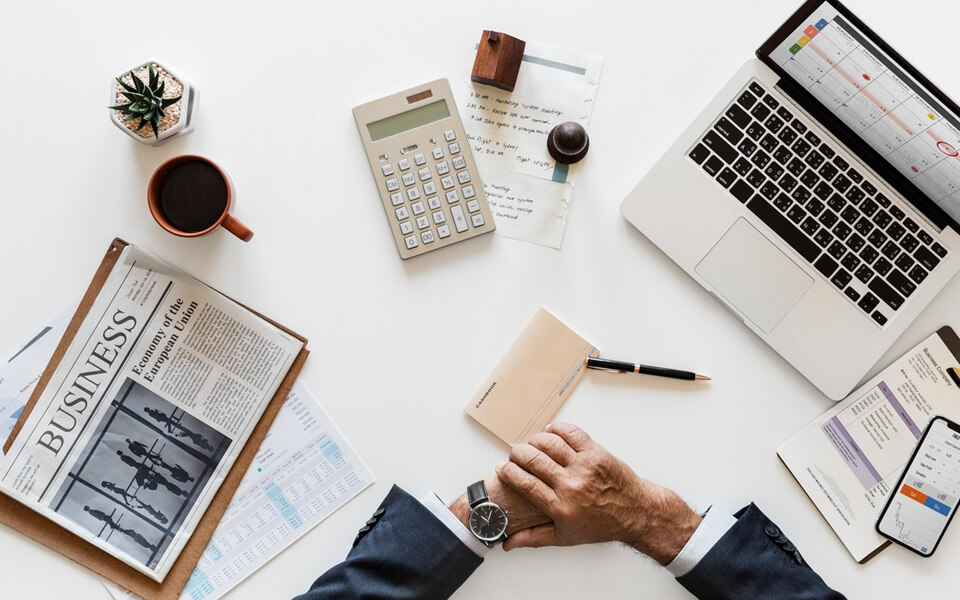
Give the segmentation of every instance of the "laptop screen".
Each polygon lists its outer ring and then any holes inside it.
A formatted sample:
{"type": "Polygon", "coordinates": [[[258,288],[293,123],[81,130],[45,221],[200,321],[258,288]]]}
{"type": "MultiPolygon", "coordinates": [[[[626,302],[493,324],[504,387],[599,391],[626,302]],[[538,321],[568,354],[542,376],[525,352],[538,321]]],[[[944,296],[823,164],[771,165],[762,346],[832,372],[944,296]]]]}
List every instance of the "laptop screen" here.
{"type": "MultiPolygon", "coordinates": [[[[887,164],[866,161],[937,225],[946,225],[944,215],[930,209],[930,201],[950,217],[955,227],[960,219],[960,120],[954,104],[867,28],[846,9],[837,9],[838,4],[829,2],[808,2],[758,53],[761,59],[794,82],[835,119],[822,119],[827,127],[838,122],[853,134],[887,164]],[[921,193],[929,202],[918,202],[917,192],[921,193]]],[[[850,146],[855,152],[863,147],[850,146]]]]}

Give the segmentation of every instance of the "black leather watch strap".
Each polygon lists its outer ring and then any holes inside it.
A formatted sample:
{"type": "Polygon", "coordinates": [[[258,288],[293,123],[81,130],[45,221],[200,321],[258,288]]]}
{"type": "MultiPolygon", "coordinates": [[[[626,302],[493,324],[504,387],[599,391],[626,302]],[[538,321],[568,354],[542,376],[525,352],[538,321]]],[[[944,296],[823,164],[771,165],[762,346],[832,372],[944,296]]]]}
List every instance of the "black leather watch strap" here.
{"type": "Polygon", "coordinates": [[[473,508],[477,505],[489,500],[488,495],[483,479],[477,482],[468,486],[467,490],[468,502],[470,507],[473,508]]]}

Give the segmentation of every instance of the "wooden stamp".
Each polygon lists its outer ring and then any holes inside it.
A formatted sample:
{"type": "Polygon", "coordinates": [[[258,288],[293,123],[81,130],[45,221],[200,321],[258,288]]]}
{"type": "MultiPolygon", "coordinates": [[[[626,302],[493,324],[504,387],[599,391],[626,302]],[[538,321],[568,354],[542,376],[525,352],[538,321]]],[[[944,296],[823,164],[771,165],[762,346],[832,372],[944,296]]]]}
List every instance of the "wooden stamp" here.
{"type": "Polygon", "coordinates": [[[560,164],[573,164],[583,159],[589,148],[589,138],[585,129],[582,125],[576,122],[570,121],[556,125],[548,134],[547,143],[548,153],[560,164]]]}
{"type": "Polygon", "coordinates": [[[513,37],[496,31],[484,30],[481,38],[471,76],[471,81],[491,85],[512,92],[516,84],[525,46],[525,41],[513,37]]]}

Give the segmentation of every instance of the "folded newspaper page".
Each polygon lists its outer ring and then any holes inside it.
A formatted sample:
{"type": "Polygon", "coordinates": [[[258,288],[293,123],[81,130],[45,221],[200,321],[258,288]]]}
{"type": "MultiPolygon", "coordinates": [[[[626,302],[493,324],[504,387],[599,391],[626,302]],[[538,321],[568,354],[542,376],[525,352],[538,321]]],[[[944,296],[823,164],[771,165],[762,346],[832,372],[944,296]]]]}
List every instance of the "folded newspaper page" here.
{"type": "Polygon", "coordinates": [[[0,490],[155,580],[162,581],[180,553],[303,345],[301,341],[268,323],[206,285],[134,246],[125,247],[77,334],[0,467],[0,490]]]}

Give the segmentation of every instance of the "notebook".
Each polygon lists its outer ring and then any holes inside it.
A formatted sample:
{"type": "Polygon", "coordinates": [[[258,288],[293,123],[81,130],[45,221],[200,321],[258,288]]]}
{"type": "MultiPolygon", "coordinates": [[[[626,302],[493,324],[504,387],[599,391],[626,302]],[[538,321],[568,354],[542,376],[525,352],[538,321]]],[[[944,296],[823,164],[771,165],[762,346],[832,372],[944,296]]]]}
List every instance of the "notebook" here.
{"type": "Polygon", "coordinates": [[[585,358],[599,356],[598,349],[541,306],[464,408],[465,412],[510,446],[522,443],[547,425],[575,388],[585,370],[585,358]]]}

